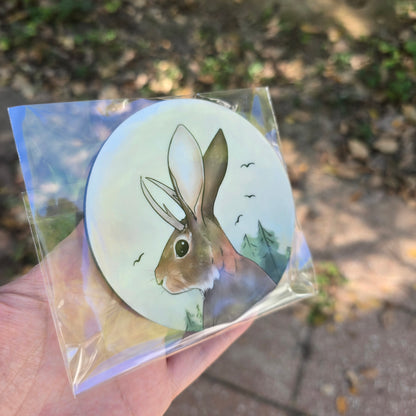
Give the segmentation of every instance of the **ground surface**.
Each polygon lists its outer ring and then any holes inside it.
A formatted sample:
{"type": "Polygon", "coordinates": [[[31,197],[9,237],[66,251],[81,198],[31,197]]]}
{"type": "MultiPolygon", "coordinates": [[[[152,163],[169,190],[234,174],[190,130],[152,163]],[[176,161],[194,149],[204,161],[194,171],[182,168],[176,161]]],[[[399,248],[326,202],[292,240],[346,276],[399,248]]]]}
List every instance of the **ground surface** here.
{"type": "Polygon", "coordinates": [[[379,190],[369,189],[358,181],[346,181],[327,174],[319,163],[314,163],[308,154],[294,150],[291,143],[284,142],[289,160],[309,161],[309,169],[303,190],[294,192],[297,198],[299,218],[319,268],[328,263],[335,265],[346,281],[336,287],[324,287],[335,301],[332,305],[323,301],[321,315],[311,317],[311,305],[301,304],[259,320],[228,352],[174,403],[168,415],[196,414],[217,415],[235,414],[242,415],[262,414],[267,415],[413,415],[416,404],[416,371],[412,364],[416,358],[414,347],[416,339],[416,263],[415,259],[416,225],[416,211],[396,196],[390,196],[379,190]]]}
{"type": "Polygon", "coordinates": [[[254,414],[275,415],[413,415],[416,404],[415,344],[416,340],[416,210],[415,206],[416,172],[416,12],[410,1],[389,2],[316,0],[312,2],[260,1],[200,2],[196,0],[166,1],[103,1],[99,7],[88,1],[58,2],[59,9],[45,1],[24,2],[8,0],[0,6],[0,168],[0,278],[4,283],[37,262],[19,193],[24,190],[5,107],[31,102],[166,95],[269,84],[282,138],[282,144],[298,208],[298,215],[315,259],[322,290],[318,298],[259,320],[229,351],[173,404],[167,415],[250,415],[254,414]]]}

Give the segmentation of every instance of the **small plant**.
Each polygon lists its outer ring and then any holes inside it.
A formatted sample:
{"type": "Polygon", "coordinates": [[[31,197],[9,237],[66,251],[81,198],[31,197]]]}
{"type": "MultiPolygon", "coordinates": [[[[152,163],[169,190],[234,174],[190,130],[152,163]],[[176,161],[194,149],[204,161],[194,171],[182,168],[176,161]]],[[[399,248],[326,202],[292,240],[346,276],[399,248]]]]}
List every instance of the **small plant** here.
{"type": "Polygon", "coordinates": [[[204,75],[208,75],[212,76],[213,80],[214,86],[218,88],[225,88],[229,83],[232,77],[235,72],[235,68],[237,61],[235,53],[226,51],[228,52],[223,52],[215,56],[209,56],[205,58],[202,64],[201,73],[204,75]]]}
{"type": "Polygon", "coordinates": [[[106,0],[104,7],[107,12],[112,14],[113,13],[117,12],[121,7],[122,5],[122,1],[120,0],[108,0],[107,2],[106,0]]]}
{"type": "Polygon", "coordinates": [[[404,45],[404,49],[411,55],[412,55],[414,61],[416,62],[416,40],[407,40],[404,45]]]}
{"type": "Polygon", "coordinates": [[[366,143],[370,143],[373,137],[373,133],[372,129],[371,124],[369,121],[363,120],[356,126],[355,133],[358,138],[366,143]]]}
{"type": "Polygon", "coordinates": [[[346,69],[350,67],[351,56],[351,52],[342,52],[334,54],[334,63],[337,69],[342,70],[346,69]]]}
{"type": "Polygon", "coordinates": [[[114,41],[117,37],[117,31],[110,29],[91,29],[84,33],[76,34],[74,37],[75,45],[79,46],[83,45],[86,42],[92,45],[105,45],[114,41]]]}
{"type": "Polygon", "coordinates": [[[260,61],[256,61],[249,65],[248,72],[248,74],[251,80],[258,80],[261,74],[264,69],[264,64],[260,61]]]}
{"type": "Polygon", "coordinates": [[[410,39],[403,41],[396,38],[394,42],[381,39],[365,39],[363,45],[367,48],[369,56],[371,56],[371,63],[360,70],[358,75],[361,79],[369,88],[377,90],[384,90],[386,98],[390,101],[394,103],[408,102],[413,98],[416,90],[415,73],[414,67],[416,63],[416,40],[410,39]],[[413,60],[413,67],[405,63],[409,58],[413,60]]]}
{"type": "Polygon", "coordinates": [[[347,281],[340,271],[335,263],[331,262],[323,262],[316,265],[317,281],[319,291],[317,296],[313,298],[309,301],[310,305],[310,309],[308,317],[308,322],[312,325],[319,325],[326,322],[332,318],[335,310],[335,304],[334,293],[336,288],[347,281]]]}

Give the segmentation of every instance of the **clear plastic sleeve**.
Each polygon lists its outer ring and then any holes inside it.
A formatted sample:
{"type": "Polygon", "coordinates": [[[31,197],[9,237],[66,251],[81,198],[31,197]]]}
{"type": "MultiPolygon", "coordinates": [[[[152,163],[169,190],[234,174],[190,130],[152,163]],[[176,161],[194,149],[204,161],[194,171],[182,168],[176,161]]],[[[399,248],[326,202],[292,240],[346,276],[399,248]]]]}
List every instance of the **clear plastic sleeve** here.
{"type": "MultiPolygon", "coordinates": [[[[100,383],[161,356],[169,355],[203,340],[240,322],[272,312],[293,302],[314,295],[316,290],[312,259],[305,239],[295,219],[290,241],[285,248],[272,247],[275,256],[286,256],[286,261],[272,291],[230,321],[219,320],[216,324],[202,325],[200,307],[185,317],[186,326],[166,325],[164,320],[153,319],[150,306],[143,312],[128,301],[116,284],[103,273],[99,257],[92,249],[91,228],[97,224],[85,216],[87,187],[91,185],[91,171],[99,166],[98,158],[104,151],[104,145],[119,127],[128,123],[132,116],[172,98],[163,99],[109,100],[19,106],[8,109],[26,186],[25,204],[43,275],[53,317],[67,372],[74,394],[78,394],[100,383]],[[89,230],[85,221],[92,223],[89,230]]],[[[181,97],[180,100],[200,100],[234,113],[255,128],[268,144],[268,149],[282,166],[288,181],[279,147],[279,137],[268,88],[198,94],[194,97],[181,97]]],[[[151,220],[164,222],[153,211],[158,209],[149,189],[152,185],[167,193],[177,192],[171,198],[178,204],[180,186],[174,164],[173,134],[169,149],[162,149],[160,157],[170,175],[160,181],[145,171],[137,173],[137,185],[132,198],[141,198],[151,220]]],[[[111,258],[114,247],[100,234],[99,219],[95,239],[107,258],[111,258]]],[[[269,232],[258,220],[257,238],[254,232],[244,235],[248,244],[257,245],[260,232],[269,232]]],[[[247,160],[236,167],[240,176],[262,162],[247,160]]],[[[245,219],[240,213],[224,231],[229,234],[245,219]]],[[[136,272],[141,261],[141,250],[134,248],[137,252],[129,266],[136,272]]],[[[224,132],[229,144],[228,177],[232,171],[232,144],[225,127],[224,132]]],[[[123,228],[128,228],[131,220],[120,215],[118,220],[123,228]]],[[[163,204],[158,204],[163,216],[174,213],[163,204]]],[[[224,202],[218,202],[219,207],[238,203],[225,197],[224,202]]],[[[246,204],[256,199],[254,194],[247,194],[242,201],[246,204]]],[[[165,218],[164,227],[169,230],[174,221],[165,218]]],[[[206,166],[208,149],[203,156],[197,156],[206,166]]],[[[92,206],[99,197],[90,196],[92,206]]],[[[164,290],[155,279],[157,290],[164,290]]],[[[153,276],[153,269],[146,273],[153,276]]],[[[206,176],[209,169],[204,166],[206,176]]]]}

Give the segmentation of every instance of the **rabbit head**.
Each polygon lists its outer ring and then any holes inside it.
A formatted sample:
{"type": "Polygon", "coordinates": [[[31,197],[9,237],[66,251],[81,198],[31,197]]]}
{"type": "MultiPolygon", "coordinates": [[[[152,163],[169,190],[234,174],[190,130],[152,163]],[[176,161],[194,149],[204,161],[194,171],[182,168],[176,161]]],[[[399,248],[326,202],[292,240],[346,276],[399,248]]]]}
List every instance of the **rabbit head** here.
{"type": "Polygon", "coordinates": [[[233,264],[232,256],[234,250],[215,217],[213,210],[216,197],[226,171],[228,162],[228,151],[225,138],[221,129],[216,133],[203,157],[198,144],[190,132],[182,125],[178,125],[168,147],[168,163],[169,173],[173,189],[152,178],[145,179],[157,186],[170,196],[184,211],[185,217],[179,221],[168,209],[165,205],[159,205],[150,193],[143,178],[140,180],[143,194],[152,207],[174,230],[166,244],[155,272],[157,283],[161,285],[171,293],[179,293],[192,289],[199,289],[204,292],[212,288],[215,281],[225,269],[232,274],[233,264]]]}

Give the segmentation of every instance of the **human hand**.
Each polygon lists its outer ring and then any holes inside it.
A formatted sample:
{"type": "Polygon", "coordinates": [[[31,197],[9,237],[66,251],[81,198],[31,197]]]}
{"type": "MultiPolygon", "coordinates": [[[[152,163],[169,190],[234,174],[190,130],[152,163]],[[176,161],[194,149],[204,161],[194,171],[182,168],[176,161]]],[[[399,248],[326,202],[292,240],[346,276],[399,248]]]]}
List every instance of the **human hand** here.
{"type": "MultiPolygon", "coordinates": [[[[5,416],[17,415],[21,416],[78,415],[86,416],[93,415],[159,415],[165,412],[174,398],[202,373],[221,353],[245,331],[251,323],[245,322],[221,334],[169,357],[161,358],[126,374],[112,379],[74,398],[67,377],[48,303],[40,267],[37,266],[24,276],[0,288],[0,415],[5,416]]],[[[79,241],[84,235],[83,225],[79,225],[73,233],[57,246],[49,257],[55,269],[64,272],[80,273],[80,268],[76,264],[79,259],[79,241]]],[[[83,277],[72,275],[73,279],[83,277]]]]}

